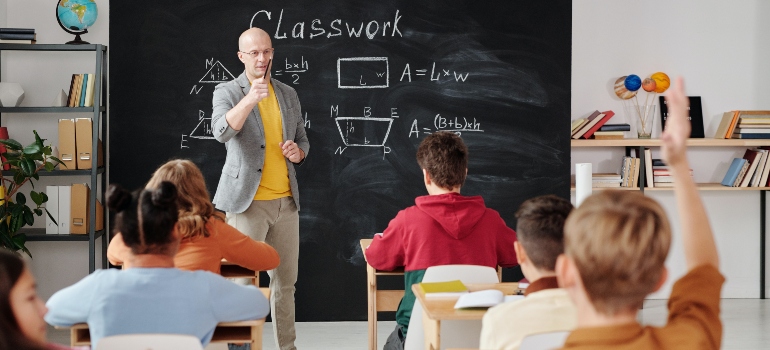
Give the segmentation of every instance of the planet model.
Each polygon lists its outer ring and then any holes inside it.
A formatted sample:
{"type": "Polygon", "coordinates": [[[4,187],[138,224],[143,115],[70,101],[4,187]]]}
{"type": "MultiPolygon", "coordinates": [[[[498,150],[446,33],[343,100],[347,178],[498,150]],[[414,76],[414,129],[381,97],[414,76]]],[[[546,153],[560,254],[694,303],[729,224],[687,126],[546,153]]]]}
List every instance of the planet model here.
{"type": "Polygon", "coordinates": [[[614,90],[616,94],[619,98],[624,99],[624,100],[632,98],[636,95],[636,91],[630,91],[626,88],[625,84],[626,76],[624,76],[617,79],[614,86],[614,90]]]}
{"type": "Polygon", "coordinates": [[[651,77],[656,83],[655,93],[662,93],[666,91],[669,87],[670,85],[670,81],[669,76],[662,72],[657,72],[653,74],[652,73],[651,77]]]}
{"type": "Polygon", "coordinates": [[[653,92],[656,88],[657,85],[655,80],[650,78],[645,78],[642,83],[642,89],[646,91],[647,92],[653,92]]]}
{"type": "Polygon", "coordinates": [[[624,84],[627,90],[632,91],[638,91],[642,84],[640,77],[634,74],[630,74],[632,75],[628,75],[624,81],[624,84]]]}

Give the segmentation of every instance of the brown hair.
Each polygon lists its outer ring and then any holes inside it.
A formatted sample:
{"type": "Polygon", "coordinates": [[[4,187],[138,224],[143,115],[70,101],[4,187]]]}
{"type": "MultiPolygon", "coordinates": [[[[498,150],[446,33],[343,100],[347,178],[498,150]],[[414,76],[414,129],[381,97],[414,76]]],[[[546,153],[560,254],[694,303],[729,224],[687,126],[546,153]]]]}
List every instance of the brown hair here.
{"type": "Polygon", "coordinates": [[[0,349],[35,349],[44,350],[43,346],[38,344],[24,336],[18,323],[14,315],[10,299],[11,292],[25,269],[25,265],[22,259],[14,253],[6,249],[0,248],[0,349]]]}
{"type": "Polygon", "coordinates": [[[449,132],[441,131],[429,135],[421,142],[417,151],[417,161],[421,168],[426,170],[430,175],[433,182],[440,187],[446,189],[451,189],[463,185],[467,174],[468,156],[468,149],[461,138],[456,134],[449,132]]]}
{"type": "Polygon", "coordinates": [[[106,195],[108,208],[116,212],[114,231],[122,233],[124,241],[134,255],[147,254],[168,254],[174,240],[173,230],[178,220],[177,197],[176,187],[170,182],[165,181],[160,183],[157,189],[136,190],[132,193],[116,185],[110,185],[106,195]]]}
{"type": "Polygon", "coordinates": [[[569,216],[565,225],[565,254],[574,261],[579,272],[586,292],[595,309],[599,312],[611,316],[624,311],[635,310],[641,307],[645,297],[655,289],[664,271],[664,264],[671,244],[671,231],[669,222],[663,209],[656,201],[638,192],[611,190],[604,190],[589,197],[569,216]]]}
{"type": "Polygon", "coordinates": [[[192,162],[188,160],[176,159],[167,162],[157,169],[147,184],[145,188],[157,188],[162,181],[168,181],[174,184],[178,191],[178,198],[177,205],[179,212],[178,231],[183,238],[189,238],[202,235],[208,238],[209,234],[205,226],[211,217],[224,221],[221,215],[214,208],[211,202],[204,178],[199,168],[192,162]]]}
{"type": "Polygon", "coordinates": [[[522,204],[515,215],[517,219],[516,233],[519,242],[536,268],[549,271],[554,271],[558,256],[564,253],[564,224],[573,207],[569,201],[555,195],[545,195],[529,199],[522,204]]]}

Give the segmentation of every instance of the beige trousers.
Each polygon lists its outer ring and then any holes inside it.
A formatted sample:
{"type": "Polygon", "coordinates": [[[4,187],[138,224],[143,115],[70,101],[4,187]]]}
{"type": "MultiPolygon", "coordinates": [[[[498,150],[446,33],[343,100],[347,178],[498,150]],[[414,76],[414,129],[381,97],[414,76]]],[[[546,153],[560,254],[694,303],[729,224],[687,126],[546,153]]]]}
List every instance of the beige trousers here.
{"type": "Polygon", "coordinates": [[[227,223],[257,241],[263,241],[272,246],[278,252],[280,259],[280,265],[275,269],[269,271],[271,296],[270,300],[274,334],[277,346],[281,350],[296,350],[294,343],[296,338],[295,329],[295,284],[297,280],[298,270],[299,242],[299,220],[298,211],[292,197],[285,197],[273,200],[255,200],[244,213],[227,213],[227,223]]]}

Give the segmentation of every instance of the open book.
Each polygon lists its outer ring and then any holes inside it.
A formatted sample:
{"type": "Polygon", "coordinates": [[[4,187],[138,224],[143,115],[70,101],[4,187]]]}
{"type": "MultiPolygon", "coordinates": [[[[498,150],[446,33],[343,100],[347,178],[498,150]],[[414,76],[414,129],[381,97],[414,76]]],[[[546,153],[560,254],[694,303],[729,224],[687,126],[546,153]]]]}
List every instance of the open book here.
{"type": "Polygon", "coordinates": [[[525,297],[522,295],[511,295],[505,296],[501,291],[493,289],[488,290],[484,290],[465,294],[460,296],[454,307],[455,309],[466,308],[485,308],[494,306],[504,302],[519,300],[525,297]]]}

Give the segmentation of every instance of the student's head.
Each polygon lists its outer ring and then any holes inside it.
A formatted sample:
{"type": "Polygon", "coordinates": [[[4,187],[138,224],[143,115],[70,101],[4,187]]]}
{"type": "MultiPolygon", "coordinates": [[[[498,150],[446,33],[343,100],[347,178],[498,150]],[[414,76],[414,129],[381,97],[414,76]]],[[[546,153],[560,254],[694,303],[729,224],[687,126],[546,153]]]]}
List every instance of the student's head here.
{"type": "Polygon", "coordinates": [[[43,302],[37,295],[35,279],[20,257],[4,249],[0,249],[0,349],[42,349],[46,343],[46,323],[43,318],[48,311],[43,302]]]}
{"type": "Polygon", "coordinates": [[[565,256],[560,257],[556,267],[561,286],[567,288],[575,303],[589,302],[597,312],[609,316],[634,312],[640,308],[646,296],[660,288],[668,275],[664,265],[671,242],[671,231],[669,222],[663,209],[655,200],[638,192],[611,190],[605,190],[586,198],[579,207],[572,212],[565,225],[565,256]]]}
{"type": "Polygon", "coordinates": [[[429,135],[421,142],[417,151],[417,161],[419,165],[423,170],[426,186],[430,190],[432,185],[444,190],[459,190],[464,183],[467,175],[468,157],[468,149],[461,138],[456,134],[448,132],[437,132],[429,135]]]}
{"type": "Polygon", "coordinates": [[[178,220],[178,212],[176,203],[177,197],[176,187],[170,182],[163,181],[156,189],[137,190],[132,193],[116,185],[111,185],[107,194],[107,204],[109,208],[117,213],[115,217],[115,231],[122,233],[125,244],[130,247],[134,255],[148,254],[175,255],[178,249],[179,237],[175,230],[175,226],[178,220]]]}
{"type": "Polygon", "coordinates": [[[220,219],[211,202],[204,178],[200,170],[192,161],[179,159],[169,161],[157,169],[144,189],[157,189],[163,181],[171,182],[176,186],[178,193],[177,204],[179,212],[179,224],[177,228],[180,235],[184,238],[201,235],[208,236],[205,226],[208,220],[212,217],[220,219]]]}
{"type": "Polygon", "coordinates": [[[238,55],[239,59],[244,63],[246,74],[251,79],[255,79],[265,77],[268,62],[273,58],[273,48],[269,34],[260,28],[252,27],[241,34],[238,43],[239,48],[238,55]]]}
{"type": "Polygon", "coordinates": [[[569,201],[554,195],[545,195],[529,199],[522,203],[515,215],[517,219],[516,233],[518,241],[514,243],[518,259],[526,278],[533,281],[534,277],[530,275],[533,268],[541,274],[553,274],[558,256],[564,253],[564,224],[573,207],[569,201]]]}

